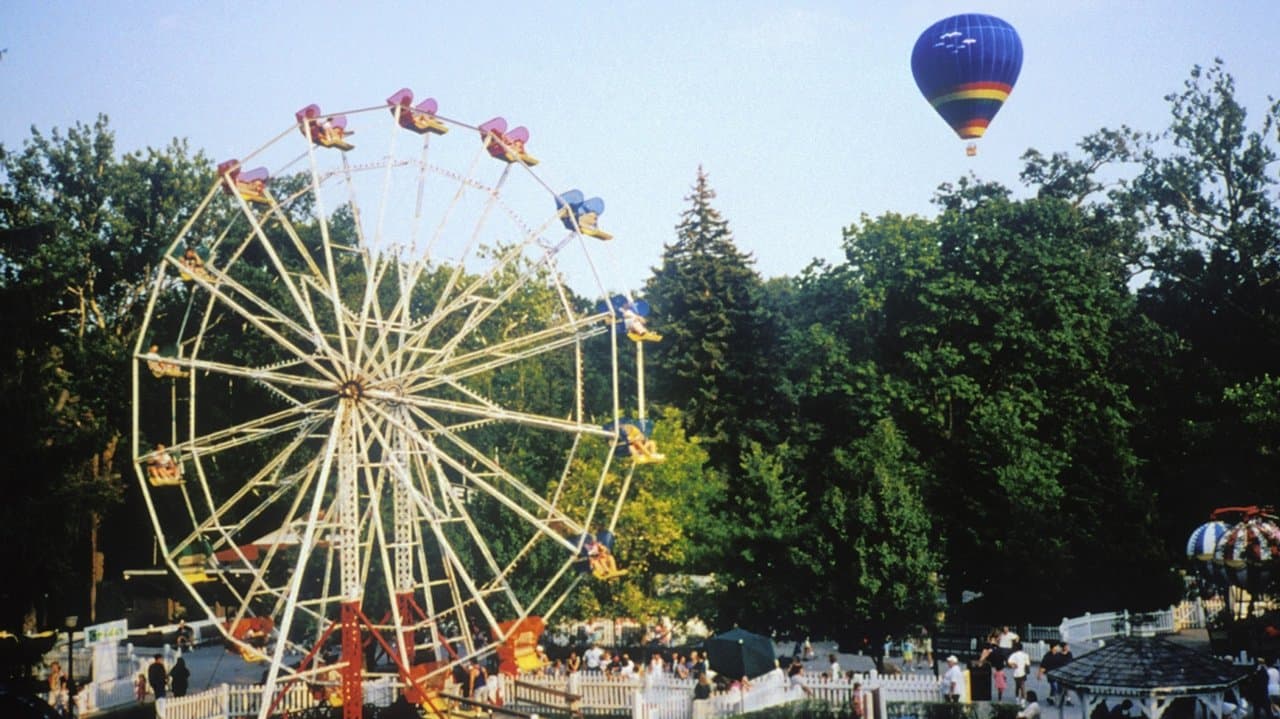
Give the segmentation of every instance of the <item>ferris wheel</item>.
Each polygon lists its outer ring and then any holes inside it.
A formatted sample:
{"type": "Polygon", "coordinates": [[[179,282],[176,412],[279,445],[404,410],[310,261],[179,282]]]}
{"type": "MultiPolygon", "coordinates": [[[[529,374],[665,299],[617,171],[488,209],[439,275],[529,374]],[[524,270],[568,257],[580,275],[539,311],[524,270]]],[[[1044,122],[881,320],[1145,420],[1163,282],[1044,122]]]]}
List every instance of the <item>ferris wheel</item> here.
{"type": "Polygon", "coordinates": [[[225,640],[249,657],[269,660],[260,717],[292,681],[331,679],[350,714],[370,678],[395,677],[422,691],[468,659],[503,646],[559,608],[579,582],[608,579],[622,570],[585,571],[587,547],[608,546],[637,464],[657,460],[644,415],[642,342],[621,332],[642,302],[609,293],[597,265],[611,238],[598,225],[604,203],[551,185],[535,172],[528,131],[497,118],[475,126],[440,115],[435,100],[418,102],[406,88],[379,105],[331,114],[311,104],[285,130],[248,156],[220,164],[217,180],[169,248],[156,273],[134,362],[133,458],[164,562],[208,616],[223,615],[225,640]]]}

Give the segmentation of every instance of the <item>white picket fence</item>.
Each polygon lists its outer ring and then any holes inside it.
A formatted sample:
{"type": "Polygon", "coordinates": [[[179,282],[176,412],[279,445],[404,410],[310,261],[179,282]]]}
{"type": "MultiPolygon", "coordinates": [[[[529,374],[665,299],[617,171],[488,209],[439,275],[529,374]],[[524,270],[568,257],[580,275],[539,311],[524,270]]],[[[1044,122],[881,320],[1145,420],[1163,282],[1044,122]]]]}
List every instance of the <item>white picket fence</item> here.
{"type": "MultiPolygon", "coordinates": [[[[155,700],[155,715],[157,719],[224,719],[257,715],[261,707],[262,693],[260,686],[241,686],[224,684],[202,692],[181,697],[167,697],[155,700]]],[[[275,707],[277,713],[298,711],[321,704],[324,700],[316,698],[304,682],[296,682],[281,693],[275,707]]],[[[399,685],[390,678],[364,683],[364,703],[387,706],[393,703],[399,691],[399,685]]]]}
{"type": "Polygon", "coordinates": [[[1104,641],[1116,637],[1139,635],[1151,636],[1157,634],[1173,633],[1178,631],[1177,613],[1174,607],[1162,611],[1141,613],[1131,613],[1126,610],[1095,614],[1087,613],[1081,617],[1065,618],[1059,628],[1060,633],[1063,639],[1072,643],[1104,641]]]}
{"type": "MultiPolygon", "coordinates": [[[[854,682],[860,682],[866,691],[877,689],[883,702],[934,702],[942,699],[942,685],[939,679],[927,674],[881,675],[874,673],[836,678],[805,677],[803,684],[809,691],[790,687],[787,679],[779,669],[753,681],[749,690],[734,689],[713,694],[709,700],[693,701],[694,680],[674,678],[668,675],[642,677],[613,677],[584,673],[561,677],[521,675],[521,684],[508,693],[509,703],[528,712],[542,709],[527,700],[539,700],[538,687],[581,696],[580,709],[589,714],[624,714],[629,711],[634,719],[720,719],[785,703],[809,700],[841,706],[849,702],[854,682]]],[[[961,701],[969,701],[967,685],[961,701]]]]}
{"type": "Polygon", "coordinates": [[[133,676],[126,676],[112,681],[94,682],[87,685],[78,695],[78,699],[81,717],[136,702],[133,676]]]}

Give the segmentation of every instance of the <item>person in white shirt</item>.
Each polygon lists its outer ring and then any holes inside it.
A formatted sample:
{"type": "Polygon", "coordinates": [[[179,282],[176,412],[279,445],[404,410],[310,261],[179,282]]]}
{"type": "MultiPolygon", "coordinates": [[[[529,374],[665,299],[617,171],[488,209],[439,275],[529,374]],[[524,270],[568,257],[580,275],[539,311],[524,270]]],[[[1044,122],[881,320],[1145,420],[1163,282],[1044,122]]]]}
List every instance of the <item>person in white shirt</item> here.
{"type": "Polygon", "coordinates": [[[838,679],[842,677],[841,668],[836,654],[832,653],[828,657],[830,664],[829,670],[830,676],[834,679],[838,679]]]}
{"type": "Polygon", "coordinates": [[[1015,686],[1015,695],[1022,706],[1026,706],[1026,681],[1031,663],[1029,655],[1024,651],[1020,642],[1015,642],[1013,646],[1014,651],[1007,660],[1007,665],[1013,669],[1013,675],[1015,686]]]}
{"type": "Polygon", "coordinates": [[[957,656],[952,655],[947,657],[947,663],[948,667],[942,678],[944,691],[947,702],[958,703],[962,692],[962,686],[964,679],[963,670],[960,668],[957,656]]]}
{"type": "Polygon", "coordinates": [[[1039,719],[1041,712],[1036,691],[1029,691],[1026,695],[1026,704],[1016,715],[1017,719],[1039,719]]]}
{"type": "Polygon", "coordinates": [[[584,654],[584,663],[588,671],[598,672],[602,670],[601,664],[604,651],[597,645],[592,645],[584,654]]]}
{"type": "Polygon", "coordinates": [[[1019,641],[1019,636],[1007,626],[1004,626],[998,636],[997,643],[998,647],[1002,649],[1009,650],[1013,649],[1014,644],[1019,641]]]}

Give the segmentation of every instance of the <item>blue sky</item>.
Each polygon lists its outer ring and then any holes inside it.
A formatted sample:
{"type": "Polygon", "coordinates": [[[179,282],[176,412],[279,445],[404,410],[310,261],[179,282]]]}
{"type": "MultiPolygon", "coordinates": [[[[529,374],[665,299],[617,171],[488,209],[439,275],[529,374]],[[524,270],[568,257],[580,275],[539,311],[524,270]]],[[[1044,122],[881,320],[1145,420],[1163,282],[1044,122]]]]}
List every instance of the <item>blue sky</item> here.
{"type": "Polygon", "coordinates": [[[1068,151],[1088,132],[1125,123],[1140,130],[1163,130],[1170,115],[1164,95],[1180,90],[1192,65],[1223,57],[1245,105],[1258,117],[1269,94],[1280,95],[1276,34],[1280,27],[1280,4],[1271,0],[1065,0],[1055,4],[1027,1],[771,2],[445,3],[423,2],[65,2],[10,0],[0,7],[0,142],[16,148],[34,126],[44,131],[107,114],[124,152],[184,137],[215,160],[246,155],[285,127],[297,109],[314,101],[328,111],[375,106],[401,86],[438,99],[441,114],[476,123],[498,114],[531,129],[529,148],[555,183],[604,197],[609,206],[600,224],[616,236],[610,262],[620,286],[638,289],[671,240],[699,164],[705,168],[739,246],[754,255],[765,277],[797,273],[814,258],[839,259],[842,227],[887,211],[933,215],[929,201],[937,185],[970,173],[1015,187],[1023,150],[1068,151]],[[1015,90],[973,158],[919,95],[910,73],[909,55],[917,35],[935,20],[964,11],[1000,15],[1019,30],[1026,58],[1015,90]]]}

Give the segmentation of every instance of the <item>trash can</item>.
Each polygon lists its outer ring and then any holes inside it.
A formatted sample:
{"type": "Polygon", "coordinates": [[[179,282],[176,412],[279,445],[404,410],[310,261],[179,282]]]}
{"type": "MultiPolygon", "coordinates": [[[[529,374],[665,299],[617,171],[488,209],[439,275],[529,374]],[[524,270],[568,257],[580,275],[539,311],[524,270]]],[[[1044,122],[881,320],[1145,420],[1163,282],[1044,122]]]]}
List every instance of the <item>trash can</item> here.
{"type": "Polygon", "coordinates": [[[992,667],[988,664],[982,664],[970,663],[969,669],[970,677],[970,695],[972,701],[992,701],[992,667]]]}

